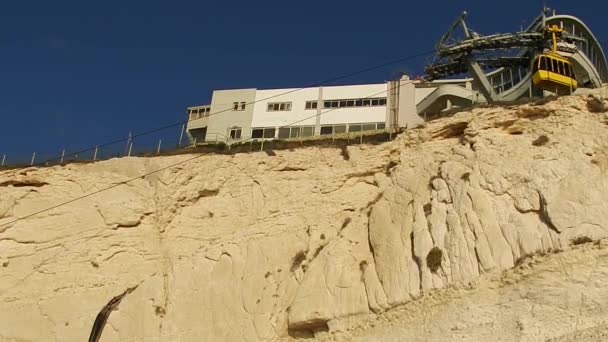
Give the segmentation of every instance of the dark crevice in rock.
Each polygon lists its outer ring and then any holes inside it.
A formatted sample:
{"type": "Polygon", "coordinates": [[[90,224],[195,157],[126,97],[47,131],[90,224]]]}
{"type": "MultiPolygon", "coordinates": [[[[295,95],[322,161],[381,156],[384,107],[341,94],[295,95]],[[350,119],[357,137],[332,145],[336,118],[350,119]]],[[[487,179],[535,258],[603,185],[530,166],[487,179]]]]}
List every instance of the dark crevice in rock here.
{"type": "Polygon", "coordinates": [[[341,147],[340,145],[341,155],[343,158],[343,159],[347,161],[350,160],[350,155],[349,153],[346,145],[342,145],[341,147]]]}
{"type": "Polygon", "coordinates": [[[219,194],[219,189],[214,189],[212,190],[207,189],[199,191],[199,198],[207,197],[211,197],[216,196],[219,194]]]}
{"type": "Polygon", "coordinates": [[[607,112],[608,110],[608,101],[596,95],[589,95],[587,99],[587,108],[589,112],[594,113],[600,113],[607,112]]]}
{"type": "Polygon", "coordinates": [[[355,173],[347,175],[347,178],[363,178],[373,176],[379,171],[377,170],[372,170],[368,171],[356,173],[355,173]]]}
{"type": "Polygon", "coordinates": [[[318,256],[325,246],[326,245],[319,245],[315,251],[313,255],[313,259],[314,259],[318,256]]]}
{"type": "Polygon", "coordinates": [[[423,277],[422,266],[422,261],[415,255],[414,246],[414,233],[412,232],[411,231],[410,236],[411,247],[410,249],[412,260],[417,264],[420,282],[420,288],[421,292],[423,290],[422,281],[423,277]]]}
{"type": "MultiPolygon", "coordinates": [[[[375,257],[375,253],[371,240],[372,239],[371,234],[371,229],[369,219],[368,220],[368,225],[367,223],[368,233],[368,244],[370,251],[372,259],[372,262],[376,265],[375,257]]],[[[367,268],[367,264],[366,262],[366,266],[367,268]]]]}
{"type": "Polygon", "coordinates": [[[468,128],[468,122],[459,122],[444,126],[441,130],[436,131],[432,136],[433,140],[438,138],[442,139],[457,138],[462,138],[466,129],[468,128]]]}
{"type": "Polygon", "coordinates": [[[349,217],[350,218],[346,218],[342,224],[340,230],[340,232],[345,228],[351,223],[352,219],[349,217]]]}
{"type": "Polygon", "coordinates": [[[432,204],[430,203],[428,203],[424,205],[423,208],[425,216],[427,219],[431,216],[432,212],[432,204]]]}
{"type": "Polygon", "coordinates": [[[301,339],[313,339],[315,334],[321,332],[328,332],[329,328],[326,320],[322,319],[315,319],[292,326],[289,326],[288,333],[291,337],[301,339]]]}
{"type": "Polygon", "coordinates": [[[518,110],[515,114],[520,118],[525,118],[529,120],[535,120],[542,119],[546,118],[550,116],[554,113],[554,110],[546,108],[540,107],[525,107],[518,110]]]}
{"type": "Polygon", "coordinates": [[[110,315],[118,306],[124,297],[134,291],[138,286],[134,286],[126,290],[121,294],[111,299],[102,309],[98,314],[96,318],[88,341],[91,342],[98,342],[101,337],[104,328],[110,315]]]}
{"type": "Polygon", "coordinates": [[[293,167],[287,166],[278,170],[277,171],[281,172],[298,171],[306,171],[307,169],[299,167],[293,167]]]}
{"type": "Polygon", "coordinates": [[[550,140],[546,135],[542,135],[540,136],[532,142],[532,145],[535,146],[543,146],[547,144],[550,140]]]}
{"type": "Polygon", "coordinates": [[[438,271],[442,264],[443,253],[441,249],[438,247],[433,247],[428,254],[426,258],[427,267],[431,270],[431,272],[435,273],[438,271]]]}
{"type": "Polygon", "coordinates": [[[10,186],[17,187],[40,187],[50,184],[45,182],[44,182],[33,179],[28,179],[30,180],[10,180],[0,183],[0,187],[6,187],[10,186]]]}
{"type": "MultiPolygon", "coordinates": [[[[433,183],[436,179],[442,179],[442,177],[438,175],[435,175],[431,177],[429,181],[428,188],[430,190],[438,190],[434,188],[433,183]]],[[[438,170],[438,174],[440,171],[441,170],[438,170]]]]}
{"type": "MultiPolygon", "coordinates": [[[[370,208],[381,200],[383,196],[383,193],[379,193],[372,201],[368,202],[368,203],[365,208],[370,208]]],[[[371,213],[371,210],[368,214],[368,217],[371,213]]]]}
{"type": "Polygon", "coordinates": [[[384,168],[384,173],[388,176],[390,176],[393,170],[398,164],[398,163],[394,161],[390,161],[384,168]]]}
{"type": "Polygon", "coordinates": [[[540,202],[540,210],[536,211],[534,211],[538,214],[540,221],[546,225],[551,229],[557,233],[561,233],[555,226],[551,220],[547,212],[547,202],[544,196],[540,193],[539,192],[540,202]]]}
{"type": "Polygon", "coordinates": [[[297,253],[292,259],[292,264],[290,268],[290,270],[292,273],[296,271],[306,259],[307,251],[302,250],[297,253]]]}

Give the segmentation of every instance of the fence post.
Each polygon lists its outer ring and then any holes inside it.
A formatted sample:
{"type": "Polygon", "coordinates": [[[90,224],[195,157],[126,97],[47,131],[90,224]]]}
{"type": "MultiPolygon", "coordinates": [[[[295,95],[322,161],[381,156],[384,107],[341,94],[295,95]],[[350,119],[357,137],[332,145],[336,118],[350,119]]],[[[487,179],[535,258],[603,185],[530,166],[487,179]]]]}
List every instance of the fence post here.
{"type": "Polygon", "coordinates": [[[127,143],[125,147],[125,151],[124,149],[125,154],[126,154],[130,146],[132,137],[132,132],[130,131],[128,135],[127,143]]]}
{"type": "Polygon", "coordinates": [[[129,156],[131,155],[132,143],[132,133],[130,130],[128,137],[126,149],[127,150],[126,152],[127,156],[129,156]]]}
{"type": "Polygon", "coordinates": [[[93,161],[96,161],[97,156],[98,152],[98,147],[96,144],[94,152],[93,161]]]}
{"type": "Polygon", "coordinates": [[[65,153],[65,149],[63,149],[62,152],[60,162],[60,164],[63,164],[64,162],[65,153]]]}
{"type": "Polygon", "coordinates": [[[360,134],[360,144],[364,143],[363,142],[363,131],[361,131],[360,134]]]}
{"type": "Polygon", "coordinates": [[[193,147],[196,148],[197,146],[197,140],[196,136],[193,140],[193,147]]]}
{"type": "Polygon", "coordinates": [[[181,129],[180,135],[178,143],[178,148],[180,148],[182,143],[184,133],[185,129],[185,124],[182,124],[181,129]]]}
{"type": "Polygon", "coordinates": [[[0,166],[4,166],[6,157],[6,154],[3,154],[3,156],[2,161],[0,166]]]}
{"type": "Polygon", "coordinates": [[[31,160],[30,166],[31,166],[33,165],[35,160],[36,152],[33,152],[33,154],[31,160]]]}
{"type": "Polygon", "coordinates": [[[160,154],[162,139],[159,139],[157,150],[157,154],[160,154]]]}
{"type": "Polygon", "coordinates": [[[264,139],[262,139],[261,142],[261,147],[260,151],[263,151],[264,141],[264,139]]]}

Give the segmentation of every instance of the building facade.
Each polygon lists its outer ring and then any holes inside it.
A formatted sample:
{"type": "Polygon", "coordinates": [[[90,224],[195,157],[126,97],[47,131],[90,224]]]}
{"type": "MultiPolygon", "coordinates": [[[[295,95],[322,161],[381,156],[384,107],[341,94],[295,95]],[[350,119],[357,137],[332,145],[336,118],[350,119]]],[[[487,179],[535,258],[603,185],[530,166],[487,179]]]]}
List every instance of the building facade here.
{"type": "Polygon", "coordinates": [[[254,89],[217,90],[213,92],[211,104],[191,107],[187,108],[189,118],[187,128],[188,136],[191,141],[202,142],[234,142],[247,139],[292,139],[322,135],[385,129],[392,127],[415,127],[423,122],[416,109],[416,84],[406,76],[399,80],[376,84],[371,84],[266,90],[254,89]]]}

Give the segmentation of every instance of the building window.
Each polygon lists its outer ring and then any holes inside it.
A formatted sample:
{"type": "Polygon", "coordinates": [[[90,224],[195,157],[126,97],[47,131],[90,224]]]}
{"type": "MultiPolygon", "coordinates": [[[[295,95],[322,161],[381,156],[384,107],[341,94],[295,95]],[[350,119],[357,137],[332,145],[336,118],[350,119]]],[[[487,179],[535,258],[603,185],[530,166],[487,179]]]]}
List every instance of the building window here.
{"type": "Polygon", "coordinates": [[[262,139],[260,138],[269,139],[273,139],[275,138],[276,128],[272,127],[270,128],[256,128],[252,129],[252,134],[251,138],[254,139],[262,139]]]}
{"type": "Polygon", "coordinates": [[[241,138],[242,130],[241,128],[231,128],[229,134],[230,139],[239,139],[241,138]]]}
{"type": "Polygon", "coordinates": [[[246,106],[246,102],[240,102],[240,110],[245,110],[246,106]]]}
{"type": "Polygon", "coordinates": [[[361,125],[359,124],[355,124],[353,125],[349,125],[348,130],[350,132],[360,132],[361,130],[361,125]]]}
{"type": "Polygon", "coordinates": [[[233,109],[234,111],[238,111],[239,109],[239,102],[233,102],[233,109]]]}
{"type": "Polygon", "coordinates": [[[310,109],[317,109],[318,103],[317,101],[307,101],[305,105],[305,109],[309,110],[310,109]]]}
{"type": "Polygon", "coordinates": [[[376,124],[374,123],[372,124],[363,124],[362,127],[362,131],[366,131],[375,130],[376,128],[376,124]]]}
{"type": "Polygon", "coordinates": [[[328,100],[323,102],[323,108],[345,108],[356,107],[379,106],[386,106],[386,98],[373,98],[369,99],[355,99],[333,100],[328,100]]]}
{"type": "Polygon", "coordinates": [[[321,135],[337,134],[346,133],[346,125],[334,125],[328,126],[330,125],[326,126],[322,126],[320,132],[321,135]]]}
{"type": "Polygon", "coordinates": [[[321,135],[329,135],[333,133],[333,127],[331,126],[322,126],[320,132],[321,135]]]}
{"type": "Polygon", "coordinates": [[[301,136],[304,137],[309,137],[314,135],[314,127],[301,127],[301,136]]]}
{"type": "Polygon", "coordinates": [[[267,139],[270,139],[275,138],[275,128],[266,128],[265,130],[264,128],[264,133],[263,137],[267,139]]]}
{"type": "Polygon", "coordinates": [[[258,139],[263,137],[263,129],[253,129],[252,132],[252,139],[258,139]]]}
{"type": "Polygon", "coordinates": [[[269,103],[267,106],[267,111],[291,111],[292,103],[290,102],[282,102],[280,103],[269,103]]]}
{"type": "Polygon", "coordinates": [[[345,133],[346,131],[346,125],[337,125],[333,127],[333,132],[334,134],[338,134],[345,133]]]}
{"type": "Polygon", "coordinates": [[[298,138],[300,135],[300,127],[292,127],[291,130],[290,134],[290,138],[298,138]]]}
{"type": "Polygon", "coordinates": [[[204,108],[188,109],[187,111],[189,115],[189,120],[194,120],[209,116],[210,110],[210,107],[209,107],[204,108]]]}
{"type": "Polygon", "coordinates": [[[286,139],[290,138],[290,128],[288,127],[281,127],[283,128],[279,128],[279,133],[278,138],[281,139],[286,139]]]}
{"type": "Polygon", "coordinates": [[[278,135],[279,139],[293,139],[301,137],[309,137],[314,135],[314,126],[294,126],[290,127],[285,127],[279,128],[278,135]]]}

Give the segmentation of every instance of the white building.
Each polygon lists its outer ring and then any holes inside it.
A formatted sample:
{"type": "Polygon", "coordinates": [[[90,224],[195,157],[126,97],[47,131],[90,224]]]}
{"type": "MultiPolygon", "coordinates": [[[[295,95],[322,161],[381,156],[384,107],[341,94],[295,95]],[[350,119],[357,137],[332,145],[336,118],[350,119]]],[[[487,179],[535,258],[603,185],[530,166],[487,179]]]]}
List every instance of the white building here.
{"type": "MultiPolygon", "coordinates": [[[[414,127],[424,122],[419,108],[424,99],[432,93],[428,86],[405,76],[402,79],[385,83],[341,86],[326,86],[297,89],[274,89],[270,90],[248,89],[222,90],[214,91],[210,105],[188,107],[189,121],[187,127],[189,138],[198,142],[209,141],[234,141],[246,139],[285,139],[337,133],[356,132],[397,127],[414,127]]],[[[458,87],[471,93],[470,87],[466,89],[463,84],[458,87]]]]}

